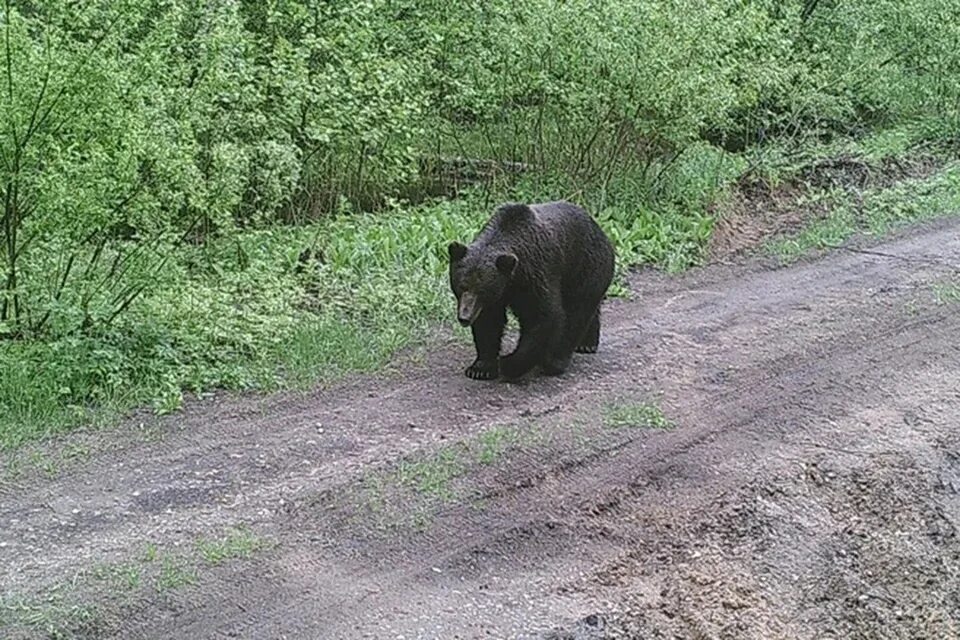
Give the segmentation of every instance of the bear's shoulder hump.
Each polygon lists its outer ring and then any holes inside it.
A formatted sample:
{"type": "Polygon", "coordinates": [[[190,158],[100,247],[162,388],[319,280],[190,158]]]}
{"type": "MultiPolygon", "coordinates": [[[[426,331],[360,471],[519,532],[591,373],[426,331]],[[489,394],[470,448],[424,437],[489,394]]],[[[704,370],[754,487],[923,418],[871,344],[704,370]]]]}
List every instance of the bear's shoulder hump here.
{"type": "Polygon", "coordinates": [[[496,210],[494,217],[497,227],[503,231],[524,228],[536,222],[536,212],[528,204],[511,202],[500,205],[496,210]]]}

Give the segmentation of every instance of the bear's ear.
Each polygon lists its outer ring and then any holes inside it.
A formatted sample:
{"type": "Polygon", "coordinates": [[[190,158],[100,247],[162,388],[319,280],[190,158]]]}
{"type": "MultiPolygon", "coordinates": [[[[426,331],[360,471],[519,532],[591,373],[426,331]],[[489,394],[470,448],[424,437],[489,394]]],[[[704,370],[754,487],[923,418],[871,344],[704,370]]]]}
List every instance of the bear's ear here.
{"type": "Polygon", "coordinates": [[[518,259],[513,253],[506,253],[498,256],[495,263],[498,270],[503,274],[509,277],[513,276],[518,263],[518,259]]]}
{"type": "Polygon", "coordinates": [[[451,242],[448,246],[448,251],[451,262],[457,262],[463,259],[467,252],[467,247],[459,242],[451,242]]]}

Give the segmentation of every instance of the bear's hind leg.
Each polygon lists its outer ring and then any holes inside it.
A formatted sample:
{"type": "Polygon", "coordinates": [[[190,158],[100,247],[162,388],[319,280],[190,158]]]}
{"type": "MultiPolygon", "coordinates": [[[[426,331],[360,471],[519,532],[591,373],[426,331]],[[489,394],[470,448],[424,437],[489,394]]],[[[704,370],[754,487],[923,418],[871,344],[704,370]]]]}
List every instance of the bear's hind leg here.
{"type": "Polygon", "coordinates": [[[559,375],[565,372],[571,361],[573,353],[579,350],[580,345],[589,337],[589,332],[596,325],[597,333],[599,333],[599,327],[596,310],[592,311],[574,310],[569,312],[566,318],[565,329],[560,340],[551,349],[547,351],[541,365],[543,373],[547,375],[559,375]]]}
{"type": "Polygon", "coordinates": [[[513,353],[500,359],[500,372],[507,378],[519,378],[543,361],[544,354],[556,353],[558,345],[562,343],[565,320],[565,313],[558,301],[549,300],[531,319],[530,314],[524,313],[519,315],[521,327],[519,340],[513,353]]]}
{"type": "Polygon", "coordinates": [[[546,375],[551,376],[555,376],[563,374],[569,366],[572,359],[572,353],[564,355],[554,354],[546,357],[541,364],[541,371],[546,375]]]}
{"type": "Polygon", "coordinates": [[[582,354],[593,354],[598,351],[600,332],[600,312],[598,308],[590,322],[584,334],[580,339],[575,351],[582,354]]]}
{"type": "Polygon", "coordinates": [[[556,343],[556,336],[559,328],[549,319],[525,330],[521,327],[521,334],[516,348],[511,354],[500,359],[500,371],[507,379],[515,379],[521,377],[537,365],[544,352],[549,352],[552,344],[556,343]]]}

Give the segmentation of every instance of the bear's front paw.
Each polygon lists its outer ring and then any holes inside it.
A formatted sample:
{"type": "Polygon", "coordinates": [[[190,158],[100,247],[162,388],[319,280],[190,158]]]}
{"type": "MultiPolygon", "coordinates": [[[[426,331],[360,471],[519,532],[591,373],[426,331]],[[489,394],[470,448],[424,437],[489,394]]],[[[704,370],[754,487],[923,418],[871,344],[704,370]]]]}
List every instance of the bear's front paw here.
{"type": "Polygon", "coordinates": [[[498,377],[499,373],[498,364],[497,360],[485,360],[477,359],[471,366],[466,369],[465,374],[469,378],[477,380],[492,380],[498,377]]]}

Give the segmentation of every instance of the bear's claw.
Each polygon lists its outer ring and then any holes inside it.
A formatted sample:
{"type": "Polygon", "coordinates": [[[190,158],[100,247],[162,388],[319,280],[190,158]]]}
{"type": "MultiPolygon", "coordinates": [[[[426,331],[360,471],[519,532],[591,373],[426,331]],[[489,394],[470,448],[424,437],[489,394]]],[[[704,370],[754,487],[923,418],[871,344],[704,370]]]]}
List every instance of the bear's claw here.
{"type": "Polygon", "coordinates": [[[498,364],[494,361],[493,363],[478,360],[465,370],[465,375],[469,378],[476,380],[493,380],[499,376],[498,364]]]}

